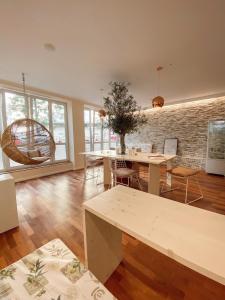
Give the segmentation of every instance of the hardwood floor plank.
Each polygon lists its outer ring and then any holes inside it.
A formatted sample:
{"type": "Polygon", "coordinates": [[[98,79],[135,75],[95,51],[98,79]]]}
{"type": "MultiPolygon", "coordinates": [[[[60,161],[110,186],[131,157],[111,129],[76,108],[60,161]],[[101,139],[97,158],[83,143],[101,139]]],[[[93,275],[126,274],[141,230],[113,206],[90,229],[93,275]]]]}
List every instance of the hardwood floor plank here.
{"type": "MultiPolygon", "coordinates": [[[[0,268],[3,268],[38,248],[52,239],[59,238],[84,262],[83,223],[82,206],[83,202],[93,197],[106,189],[102,184],[97,186],[94,180],[83,181],[83,172],[70,171],[65,173],[27,181],[16,184],[20,227],[9,231],[0,235],[0,268]]],[[[216,300],[225,300],[225,287],[189,269],[143,244],[130,236],[123,235],[123,244],[124,258],[122,262],[106,283],[107,288],[119,299],[124,300],[216,300]]],[[[199,177],[204,196],[203,200],[193,203],[192,205],[225,215],[225,180],[223,176],[208,175],[202,172],[199,177]]],[[[184,191],[175,191],[162,195],[172,200],[183,202],[184,191]]],[[[190,196],[193,197],[196,191],[195,186],[190,186],[190,196]]],[[[146,182],[144,188],[147,189],[146,182]]]]}

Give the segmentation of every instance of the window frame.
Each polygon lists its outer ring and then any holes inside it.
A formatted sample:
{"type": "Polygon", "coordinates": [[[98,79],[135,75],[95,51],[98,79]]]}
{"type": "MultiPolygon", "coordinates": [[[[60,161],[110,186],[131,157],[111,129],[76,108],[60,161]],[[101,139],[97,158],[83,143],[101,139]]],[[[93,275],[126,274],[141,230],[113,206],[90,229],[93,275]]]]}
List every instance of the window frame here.
{"type": "MultiPolygon", "coordinates": [[[[68,118],[67,105],[66,103],[55,100],[50,100],[51,105],[50,105],[51,107],[48,113],[52,115],[52,105],[53,103],[61,105],[65,106],[64,107],[64,111],[65,129],[65,143],[55,143],[55,145],[65,145],[66,147],[66,159],[59,160],[55,160],[55,155],[54,158],[54,162],[59,162],[68,161],[69,159],[69,140],[68,123],[68,118]]],[[[50,124],[51,122],[51,128],[49,125],[49,129],[50,127],[52,131],[50,131],[54,137],[54,134],[52,118],[51,119],[50,124]]]]}
{"type": "MultiPolygon", "coordinates": [[[[96,125],[95,118],[95,114],[97,114],[99,113],[99,109],[93,107],[85,106],[84,109],[84,113],[85,115],[85,111],[89,111],[89,123],[90,138],[90,142],[86,142],[86,136],[85,139],[85,152],[86,150],[86,145],[90,145],[90,151],[100,151],[104,150],[104,145],[107,144],[109,149],[110,149],[111,145],[111,133],[112,133],[110,129],[108,131],[108,141],[106,142],[104,142],[104,135],[103,130],[104,132],[104,126],[101,125],[101,133],[100,142],[96,142],[94,141],[95,135],[95,123],[96,125]],[[95,150],[95,145],[99,145],[100,143],[100,150],[95,150]],[[93,119],[92,116],[91,111],[93,111],[93,119]]],[[[85,126],[85,119],[84,121],[84,128],[85,126]]],[[[85,131],[85,127],[84,130],[85,131]]],[[[83,133],[85,134],[85,132],[83,133]]],[[[87,152],[89,152],[88,150],[87,152]]]]}
{"type": "MultiPolygon", "coordinates": [[[[60,104],[64,106],[65,133],[65,143],[59,145],[65,145],[66,151],[66,159],[56,160],[55,157],[48,161],[36,166],[36,167],[41,166],[46,166],[59,163],[66,162],[70,161],[69,141],[68,120],[68,116],[67,103],[62,101],[56,100],[44,96],[34,95],[36,94],[27,93],[25,96],[26,118],[30,118],[33,119],[33,109],[32,104],[34,99],[38,99],[48,101],[48,106],[49,130],[53,136],[52,112],[52,103],[60,104]]],[[[5,94],[10,93],[24,97],[24,93],[12,89],[4,88],[0,88],[0,103],[1,107],[0,112],[2,119],[0,126],[1,132],[3,132],[7,126],[6,98],[5,94]]],[[[32,166],[28,165],[10,166],[10,159],[2,150],[2,157],[3,169],[0,169],[0,173],[3,172],[26,169],[30,169],[32,166]]]]}

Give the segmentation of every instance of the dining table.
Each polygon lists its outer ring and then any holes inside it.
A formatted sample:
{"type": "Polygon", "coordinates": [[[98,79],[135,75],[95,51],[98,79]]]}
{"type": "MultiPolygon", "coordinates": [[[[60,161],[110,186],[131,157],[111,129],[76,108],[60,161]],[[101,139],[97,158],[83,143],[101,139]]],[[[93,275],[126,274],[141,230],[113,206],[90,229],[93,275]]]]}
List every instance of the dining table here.
{"type": "MultiPolygon", "coordinates": [[[[168,155],[159,153],[137,152],[131,153],[127,153],[123,155],[116,152],[116,150],[101,150],[97,151],[93,151],[81,152],[80,154],[84,156],[84,164],[85,172],[86,174],[87,162],[87,157],[93,156],[99,158],[103,158],[104,168],[104,185],[111,185],[112,183],[111,164],[111,160],[122,160],[132,162],[140,163],[144,163],[148,165],[148,192],[152,194],[159,195],[160,193],[160,169],[163,164],[167,166],[165,167],[169,170],[172,166],[172,161],[175,159],[176,155],[168,155]]],[[[171,177],[169,173],[167,173],[166,182],[169,187],[171,186],[171,177]]]]}

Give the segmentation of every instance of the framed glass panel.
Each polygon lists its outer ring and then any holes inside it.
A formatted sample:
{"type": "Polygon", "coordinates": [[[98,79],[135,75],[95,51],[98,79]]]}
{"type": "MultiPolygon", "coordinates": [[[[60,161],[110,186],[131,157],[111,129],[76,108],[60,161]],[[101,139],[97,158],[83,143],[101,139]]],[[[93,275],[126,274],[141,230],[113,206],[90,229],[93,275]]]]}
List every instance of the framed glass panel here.
{"type": "Polygon", "coordinates": [[[103,143],[107,143],[105,142],[109,143],[109,132],[110,132],[108,128],[103,128],[103,143]]]}
{"type": "Polygon", "coordinates": [[[102,123],[100,118],[98,112],[95,112],[94,117],[94,143],[101,143],[102,139],[102,123]]]}
{"type": "Polygon", "coordinates": [[[65,114],[65,107],[63,104],[53,103],[52,104],[52,115],[53,133],[55,143],[60,144],[64,144],[66,141],[66,130],[65,123],[66,125],[65,114]]]}
{"type": "MultiPolygon", "coordinates": [[[[84,110],[84,121],[85,137],[85,144],[87,143],[91,143],[91,130],[90,115],[90,110],[84,110]]],[[[87,151],[89,151],[88,149],[87,151]]]]}
{"type": "MultiPolygon", "coordinates": [[[[56,158],[43,163],[52,163],[56,160],[65,160],[68,158],[67,139],[67,118],[66,103],[53,101],[49,99],[45,99],[30,95],[26,95],[26,97],[22,94],[7,90],[2,89],[0,92],[0,133],[4,130],[6,126],[19,119],[24,118],[32,118],[42,124],[53,134],[56,144],[56,150],[55,157],[56,158]]],[[[13,161],[3,154],[0,148],[0,169],[6,170],[5,169],[21,167],[27,168],[25,166],[13,161]]],[[[26,130],[22,130],[21,133],[20,139],[18,139],[17,147],[26,152],[30,144],[25,137],[23,142],[23,134],[27,139],[26,130]]]]}
{"type": "Polygon", "coordinates": [[[112,148],[116,148],[117,144],[117,135],[111,131],[110,134],[110,147],[112,148]]]}
{"type": "Polygon", "coordinates": [[[66,160],[67,158],[67,152],[66,145],[64,144],[60,144],[62,145],[56,145],[55,158],[55,160],[66,160]]]}
{"type": "Polygon", "coordinates": [[[91,151],[91,147],[90,143],[85,143],[85,151],[87,152],[91,151]]]}
{"type": "Polygon", "coordinates": [[[94,143],[94,151],[100,151],[101,149],[101,143],[94,143]]]}
{"type": "Polygon", "coordinates": [[[108,128],[107,129],[104,123],[107,121],[107,117],[103,121],[99,116],[99,114],[97,110],[96,111],[92,109],[87,108],[85,109],[84,110],[84,119],[85,141],[85,151],[97,151],[105,149],[110,149],[111,147],[116,148],[117,135],[113,134],[108,128]]]}
{"type": "Polygon", "coordinates": [[[103,150],[109,150],[110,149],[108,141],[107,143],[103,143],[103,150]]]}
{"type": "Polygon", "coordinates": [[[27,110],[26,99],[22,95],[9,92],[5,92],[5,99],[6,115],[6,119],[7,125],[9,125],[13,122],[18,119],[26,118],[27,116],[27,110]]]}
{"type": "Polygon", "coordinates": [[[35,99],[32,100],[32,113],[33,119],[39,122],[44,125],[48,130],[49,128],[49,103],[47,100],[35,98],[35,99]]]}

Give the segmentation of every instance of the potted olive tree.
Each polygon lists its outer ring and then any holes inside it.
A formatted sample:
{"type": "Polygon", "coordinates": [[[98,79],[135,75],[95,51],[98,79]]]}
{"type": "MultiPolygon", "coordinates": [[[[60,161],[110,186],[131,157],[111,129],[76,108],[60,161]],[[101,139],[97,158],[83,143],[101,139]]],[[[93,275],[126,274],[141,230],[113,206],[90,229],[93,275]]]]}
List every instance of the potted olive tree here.
{"type": "Polygon", "coordinates": [[[128,83],[124,82],[119,82],[110,82],[109,84],[111,87],[111,91],[109,92],[107,97],[104,97],[104,107],[108,116],[108,119],[106,123],[106,126],[111,129],[114,133],[118,134],[120,138],[121,154],[125,154],[126,150],[125,139],[125,134],[131,134],[138,131],[142,125],[144,125],[147,121],[146,116],[140,112],[141,108],[137,104],[133,96],[128,93],[128,83]]]}

